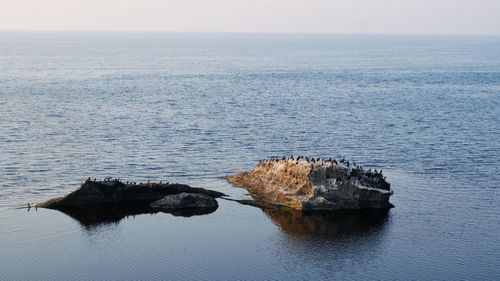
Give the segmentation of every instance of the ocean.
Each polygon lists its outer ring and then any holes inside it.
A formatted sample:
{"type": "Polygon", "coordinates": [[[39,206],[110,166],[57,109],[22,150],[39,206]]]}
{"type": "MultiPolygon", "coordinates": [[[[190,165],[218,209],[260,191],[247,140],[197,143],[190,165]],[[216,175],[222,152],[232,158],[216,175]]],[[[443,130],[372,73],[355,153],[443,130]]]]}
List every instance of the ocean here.
{"type": "Polygon", "coordinates": [[[460,36],[222,33],[30,32],[0,32],[0,280],[334,280],[500,280],[500,59],[500,37],[460,36]],[[54,210],[21,208],[32,203],[71,192],[87,177],[116,177],[123,180],[179,182],[224,192],[235,198],[246,197],[246,191],[227,184],[223,176],[250,169],[262,158],[293,155],[345,158],[372,169],[382,169],[395,192],[390,201],[396,206],[383,216],[369,217],[346,214],[307,215],[262,209],[219,199],[219,208],[211,214],[188,217],[164,213],[130,215],[89,222],[54,210]]]}

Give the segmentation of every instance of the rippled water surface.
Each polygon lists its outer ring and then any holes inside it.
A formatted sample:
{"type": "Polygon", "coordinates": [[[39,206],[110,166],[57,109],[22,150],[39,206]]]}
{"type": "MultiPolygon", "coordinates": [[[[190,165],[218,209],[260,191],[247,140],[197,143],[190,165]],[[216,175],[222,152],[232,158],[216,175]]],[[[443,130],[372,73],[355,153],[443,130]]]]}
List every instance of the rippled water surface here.
{"type": "Polygon", "coordinates": [[[86,33],[39,33],[0,33],[0,280],[166,280],[224,280],[323,280],[328,279],[371,280],[500,280],[500,37],[459,37],[251,34],[86,33]],[[383,169],[395,192],[391,200],[396,207],[387,214],[305,214],[263,210],[220,199],[217,211],[203,215],[107,211],[99,217],[40,209],[19,209],[27,204],[69,192],[88,176],[102,178],[109,176],[135,181],[168,180],[222,191],[236,198],[245,196],[245,191],[230,186],[220,177],[250,168],[262,157],[292,155],[347,157],[366,167],[383,169]]]}

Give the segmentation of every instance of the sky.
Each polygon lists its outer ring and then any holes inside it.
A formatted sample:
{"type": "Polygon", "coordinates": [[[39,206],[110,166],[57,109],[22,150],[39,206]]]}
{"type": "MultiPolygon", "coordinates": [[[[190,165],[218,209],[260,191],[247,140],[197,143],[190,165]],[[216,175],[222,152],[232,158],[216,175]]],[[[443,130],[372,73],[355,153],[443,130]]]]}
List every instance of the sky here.
{"type": "Polygon", "coordinates": [[[500,35],[500,0],[244,0],[78,0],[0,0],[0,30],[77,30],[100,31],[163,31],[186,32],[270,32],[343,33],[408,34],[458,34],[481,35],[500,35]]]}

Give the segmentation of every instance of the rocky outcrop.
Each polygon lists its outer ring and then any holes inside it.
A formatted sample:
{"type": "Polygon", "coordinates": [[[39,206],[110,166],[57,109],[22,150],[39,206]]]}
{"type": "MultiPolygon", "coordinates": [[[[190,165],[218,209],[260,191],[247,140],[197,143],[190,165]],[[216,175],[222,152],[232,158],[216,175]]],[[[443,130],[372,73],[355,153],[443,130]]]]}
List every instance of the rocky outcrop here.
{"type": "Polygon", "coordinates": [[[63,207],[92,205],[113,204],[147,204],[160,199],[168,195],[173,195],[183,193],[196,193],[216,198],[225,195],[219,192],[208,190],[201,188],[194,188],[184,184],[158,183],[124,183],[116,179],[107,179],[103,181],[92,180],[89,178],[82,184],[80,188],[62,197],[51,199],[47,201],[41,202],[35,205],[37,207],[51,208],[55,209],[63,207]]]}
{"type": "Polygon", "coordinates": [[[387,209],[393,207],[388,201],[393,192],[381,172],[364,170],[361,166],[342,160],[338,161],[334,159],[322,160],[305,157],[261,160],[253,170],[226,177],[228,181],[236,185],[246,188],[255,199],[274,204],[287,206],[299,210],[330,210],[353,209],[387,209]]]}
{"type": "Polygon", "coordinates": [[[182,209],[189,209],[187,208],[196,209],[202,209],[204,208],[213,209],[218,207],[218,203],[214,198],[207,195],[194,193],[182,193],[175,195],[170,195],[166,196],[161,199],[154,202],[149,205],[153,208],[161,210],[182,209]]]}

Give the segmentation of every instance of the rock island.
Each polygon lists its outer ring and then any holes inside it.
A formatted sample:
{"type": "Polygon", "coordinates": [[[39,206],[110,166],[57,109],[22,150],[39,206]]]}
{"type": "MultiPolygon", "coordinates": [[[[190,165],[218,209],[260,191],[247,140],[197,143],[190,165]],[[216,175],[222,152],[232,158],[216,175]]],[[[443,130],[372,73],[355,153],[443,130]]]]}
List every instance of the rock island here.
{"type": "Polygon", "coordinates": [[[286,206],[299,210],[331,210],[354,209],[388,209],[394,206],[388,201],[393,192],[390,185],[380,171],[365,170],[361,165],[344,160],[312,158],[300,156],[296,157],[291,156],[278,159],[266,159],[259,161],[255,168],[248,172],[244,172],[225,177],[230,183],[246,188],[255,199],[274,204],[286,206]]]}
{"type": "Polygon", "coordinates": [[[174,202],[177,202],[176,207],[180,208],[201,207],[205,207],[204,203],[210,201],[210,207],[214,207],[214,203],[209,199],[220,197],[226,195],[220,192],[199,188],[191,187],[187,185],[175,183],[149,183],[123,182],[117,179],[108,178],[103,181],[91,180],[89,177],[81,186],[80,188],[64,196],[38,203],[34,206],[39,207],[58,209],[58,208],[69,207],[94,205],[133,204],[149,204],[157,200],[164,198],[166,199],[154,205],[160,207],[165,201],[169,203],[168,207],[173,209],[174,202]],[[178,199],[174,196],[179,194],[190,195],[195,194],[197,196],[187,196],[189,200],[169,200],[171,195],[178,199]],[[189,202],[188,206],[181,205],[189,202]]]}

